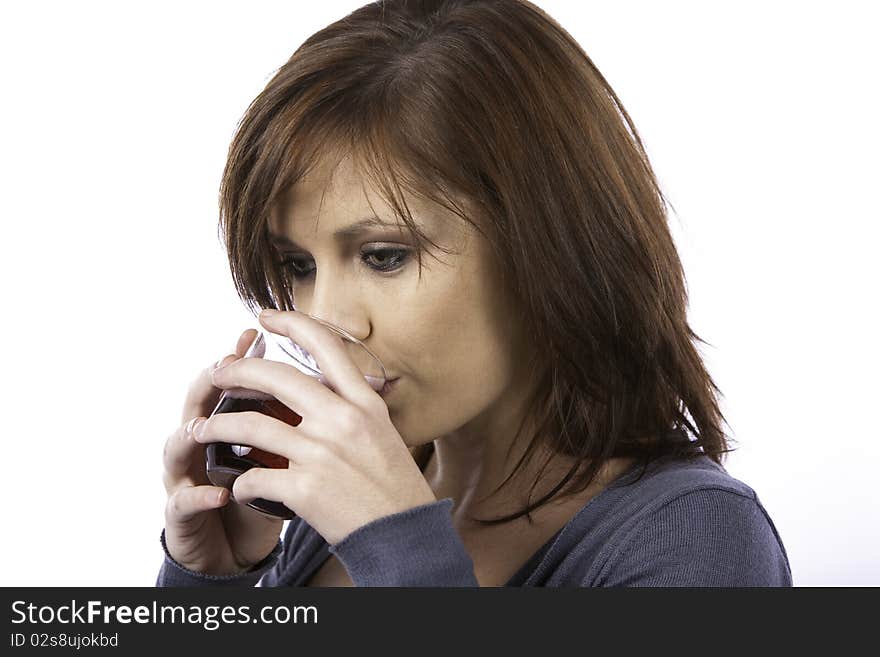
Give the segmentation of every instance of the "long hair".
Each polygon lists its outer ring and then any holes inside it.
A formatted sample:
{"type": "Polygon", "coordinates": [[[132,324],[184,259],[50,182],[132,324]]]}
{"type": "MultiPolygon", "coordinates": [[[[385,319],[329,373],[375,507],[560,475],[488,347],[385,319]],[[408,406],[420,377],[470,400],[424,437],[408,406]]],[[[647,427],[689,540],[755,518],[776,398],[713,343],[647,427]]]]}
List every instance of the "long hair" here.
{"type": "MultiPolygon", "coordinates": [[[[515,514],[479,522],[496,525],[528,514],[556,496],[584,491],[610,457],[633,457],[644,466],[660,457],[691,458],[704,454],[719,464],[729,450],[717,397],[720,393],[696,349],[697,336],[686,321],[687,291],[682,266],[667,224],[668,201],[662,194],[638,133],[617,95],[577,42],[547,14],[526,0],[388,0],[369,3],[307,38],[246,109],[231,143],[220,189],[220,225],[237,293],[250,308],[294,309],[289,277],[279,266],[268,239],[268,217],[282,194],[325,156],[350,154],[416,242],[420,276],[426,236],[419,231],[402,196],[406,192],[438,203],[474,227],[494,250],[506,294],[518,304],[516,318],[541,356],[534,369],[536,386],[526,406],[535,428],[512,475],[539,449],[573,458],[575,464],[548,493],[515,514]]],[[[410,450],[423,468],[434,446],[430,443],[410,450]]]]}

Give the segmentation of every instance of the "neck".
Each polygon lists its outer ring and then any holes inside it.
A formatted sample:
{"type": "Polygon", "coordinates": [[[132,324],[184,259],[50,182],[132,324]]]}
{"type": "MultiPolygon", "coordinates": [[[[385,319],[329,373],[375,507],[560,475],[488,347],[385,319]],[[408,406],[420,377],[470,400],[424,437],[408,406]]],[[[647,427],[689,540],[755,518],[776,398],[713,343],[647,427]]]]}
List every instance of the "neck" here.
{"type": "Polygon", "coordinates": [[[438,499],[450,498],[454,501],[453,514],[462,519],[470,515],[481,518],[499,517],[521,509],[527,502],[530,493],[544,495],[564,473],[564,459],[556,455],[548,465],[541,482],[532,493],[531,488],[539,476],[541,467],[549,454],[544,447],[538,447],[534,456],[522,464],[514,477],[500,491],[495,491],[513,472],[534,434],[535,427],[528,417],[504,411],[511,409],[524,409],[525,391],[508,390],[478,417],[457,430],[434,439],[434,451],[424,470],[425,477],[438,499]]]}
{"type": "MultiPolygon", "coordinates": [[[[553,453],[539,441],[528,460],[523,462],[516,473],[499,491],[495,491],[513,472],[535,434],[536,425],[527,416],[518,435],[520,417],[492,411],[496,409],[523,408],[524,396],[510,393],[503,396],[489,409],[464,427],[435,439],[433,452],[424,469],[424,475],[437,499],[449,498],[453,500],[453,518],[461,531],[477,531],[484,526],[468,518],[490,519],[515,513],[549,493],[577,462],[581,472],[590,464],[564,455],[553,453]]],[[[567,514],[585,503],[635,464],[635,458],[614,457],[605,462],[585,490],[571,496],[556,496],[531,514],[538,523],[561,512],[567,514]]]]}

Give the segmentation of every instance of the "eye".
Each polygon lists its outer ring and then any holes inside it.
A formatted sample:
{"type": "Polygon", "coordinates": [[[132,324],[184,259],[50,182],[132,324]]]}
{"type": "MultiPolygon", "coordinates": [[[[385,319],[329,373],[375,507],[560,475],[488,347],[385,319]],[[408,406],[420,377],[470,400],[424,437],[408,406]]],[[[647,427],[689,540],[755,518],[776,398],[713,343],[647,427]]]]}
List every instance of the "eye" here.
{"type": "MultiPolygon", "coordinates": [[[[400,270],[410,257],[409,249],[391,248],[382,248],[380,249],[366,250],[361,253],[361,260],[373,273],[386,274],[400,270]]],[[[311,259],[298,255],[289,254],[282,257],[278,264],[287,269],[292,277],[298,280],[304,279],[312,275],[314,268],[309,268],[311,259]]]]}
{"type": "Polygon", "coordinates": [[[395,271],[401,268],[408,258],[409,254],[407,249],[386,248],[362,252],[362,259],[370,268],[380,272],[386,272],[395,271]]]}
{"type": "Polygon", "coordinates": [[[284,255],[279,261],[279,264],[296,279],[304,278],[310,274],[312,270],[303,270],[300,261],[302,261],[295,256],[284,255]]]}

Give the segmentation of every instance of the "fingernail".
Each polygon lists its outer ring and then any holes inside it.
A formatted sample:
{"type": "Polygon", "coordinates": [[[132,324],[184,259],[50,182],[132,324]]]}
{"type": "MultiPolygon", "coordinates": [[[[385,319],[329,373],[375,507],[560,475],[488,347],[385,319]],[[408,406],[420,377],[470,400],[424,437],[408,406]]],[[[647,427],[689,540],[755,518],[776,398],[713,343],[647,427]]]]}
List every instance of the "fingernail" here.
{"type": "Polygon", "coordinates": [[[195,423],[199,418],[197,417],[193,417],[188,423],[185,428],[185,435],[189,436],[190,435],[192,434],[193,427],[195,423]]]}
{"type": "Polygon", "coordinates": [[[204,431],[205,422],[205,418],[198,418],[192,428],[192,433],[196,438],[201,439],[204,431]]]}
{"type": "Polygon", "coordinates": [[[277,314],[278,311],[273,309],[265,309],[261,311],[260,316],[263,317],[270,317],[276,314],[277,314]]]}
{"type": "Polygon", "coordinates": [[[220,360],[216,363],[212,373],[226,366],[238,358],[235,354],[229,354],[220,360]]]}
{"type": "Polygon", "coordinates": [[[217,494],[216,498],[216,502],[219,504],[223,504],[224,500],[224,498],[227,492],[226,489],[221,489],[217,494]]]}

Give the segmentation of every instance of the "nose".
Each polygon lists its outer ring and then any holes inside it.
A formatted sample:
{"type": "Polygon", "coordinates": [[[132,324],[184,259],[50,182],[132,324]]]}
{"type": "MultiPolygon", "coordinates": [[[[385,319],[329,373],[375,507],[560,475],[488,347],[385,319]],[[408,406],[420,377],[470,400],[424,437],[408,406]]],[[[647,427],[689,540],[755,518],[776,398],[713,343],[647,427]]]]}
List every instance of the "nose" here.
{"type": "Polygon", "coordinates": [[[335,275],[325,267],[323,272],[316,271],[314,286],[310,294],[294,300],[297,310],[342,329],[354,337],[362,341],[366,339],[370,332],[370,324],[361,299],[357,289],[341,275],[335,275]]]}

